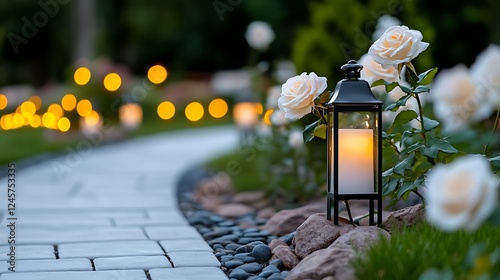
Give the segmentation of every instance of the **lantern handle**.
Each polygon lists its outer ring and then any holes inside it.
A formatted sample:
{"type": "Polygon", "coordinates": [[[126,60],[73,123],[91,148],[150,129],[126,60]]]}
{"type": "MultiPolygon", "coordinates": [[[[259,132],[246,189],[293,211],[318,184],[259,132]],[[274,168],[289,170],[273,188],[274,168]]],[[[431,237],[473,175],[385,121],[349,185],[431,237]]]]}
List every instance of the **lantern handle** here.
{"type": "Polygon", "coordinates": [[[344,71],[346,80],[347,79],[359,79],[360,77],[360,73],[363,68],[363,66],[359,64],[358,64],[356,60],[349,60],[347,64],[344,64],[341,68],[342,71],[344,71]]]}

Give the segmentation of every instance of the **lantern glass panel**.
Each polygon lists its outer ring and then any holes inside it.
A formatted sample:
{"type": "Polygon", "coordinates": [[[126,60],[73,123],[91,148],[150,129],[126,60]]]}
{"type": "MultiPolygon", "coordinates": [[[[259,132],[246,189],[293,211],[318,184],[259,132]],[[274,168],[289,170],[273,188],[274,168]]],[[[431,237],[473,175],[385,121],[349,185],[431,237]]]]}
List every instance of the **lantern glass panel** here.
{"type": "MultiPolygon", "coordinates": [[[[335,148],[335,140],[338,140],[338,194],[372,194],[377,193],[377,183],[379,179],[377,170],[378,166],[377,162],[378,158],[378,127],[377,112],[371,111],[339,111],[343,109],[337,108],[338,112],[330,111],[329,116],[331,121],[330,132],[329,144],[330,160],[330,166],[335,166],[334,158],[335,148]],[[338,124],[337,131],[334,124],[338,124]],[[337,121],[334,119],[337,115],[337,121]]],[[[331,178],[334,178],[335,168],[330,168],[331,178]]],[[[333,186],[329,185],[329,192],[333,192],[333,186]]],[[[333,185],[335,180],[330,181],[333,185]]]]}

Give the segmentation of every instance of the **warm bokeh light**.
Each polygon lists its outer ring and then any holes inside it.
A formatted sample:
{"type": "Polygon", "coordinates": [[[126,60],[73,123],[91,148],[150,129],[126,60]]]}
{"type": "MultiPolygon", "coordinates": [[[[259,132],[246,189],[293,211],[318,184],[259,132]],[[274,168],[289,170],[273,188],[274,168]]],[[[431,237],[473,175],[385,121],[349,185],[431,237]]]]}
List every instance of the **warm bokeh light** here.
{"type": "Polygon", "coordinates": [[[21,115],[23,114],[15,113],[12,118],[13,126],[12,128],[18,128],[24,125],[24,121],[25,121],[24,117],[21,115]]]}
{"type": "Polygon", "coordinates": [[[64,117],[60,119],[59,120],[57,126],[60,131],[65,132],[69,130],[71,126],[70,120],[68,118],[64,117]]]}
{"type": "Polygon", "coordinates": [[[6,108],[8,104],[8,100],[6,96],[4,94],[0,94],[0,110],[2,110],[6,108]]]}
{"type": "Polygon", "coordinates": [[[153,65],[148,71],[147,76],[150,82],[154,83],[155,84],[159,84],[165,81],[167,77],[168,74],[166,69],[163,66],[159,65],[153,65]]]}
{"type": "Polygon", "coordinates": [[[221,118],[225,116],[227,114],[228,110],[228,106],[226,102],[222,99],[218,99],[220,98],[216,99],[215,99],[211,102],[210,103],[208,109],[210,115],[215,118],[221,118]]]}
{"type": "Polygon", "coordinates": [[[157,112],[160,118],[166,120],[171,119],[175,114],[175,108],[174,104],[168,101],[163,101],[165,102],[160,103],[157,108],[157,112]]]}
{"type": "Polygon", "coordinates": [[[85,123],[90,126],[93,126],[99,123],[100,117],[100,116],[96,111],[92,110],[91,111],[86,117],[85,115],[85,123]]]}
{"type": "Polygon", "coordinates": [[[255,103],[256,108],[256,112],[258,115],[262,115],[264,111],[263,105],[259,103],[255,103]]]}
{"type": "Polygon", "coordinates": [[[49,112],[47,112],[43,114],[42,118],[42,122],[43,126],[48,128],[52,128],[56,127],[57,121],[57,120],[53,113],[49,112]]]}
{"type": "Polygon", "coordinates": [[[79,85],[86,85],[89,81],[91,77],[91,73],[89,69],[85,67],[80,67],[75,71],[74,76],[75,83],[79,85]]]}
{"type": "Polygon", "coordinates": [[[263,117],[264,122],[266,125],[270,125],[272,124],[270,118],[272,114],[274,111],[274,109],[268,109],[264,115],[264,119],[263,117]]]}
{"type": "Polygon", "coordinates": [[[42,101],[40,97],[38,96],[32,96],[27,100],[33,102],[35,105],[36,106],[36,110],[39,110],[40,109],[42,105],[42,101]]]}
{"type": "Polygon", "coordinates": [[[58,104],[52,104],[48,107],[47,111],[51,113],[58,119],[62,118],[64,114],[63,108],[58,104]]]}
{"type": "Polygon", "coordinates": [[[251,126],[255,125],[258,121],[259,110],[259,106],[257,106],[261,104],[250,102],[241,102],[236,104],[233,108],[233,117],[237,125],[242,126],[251,126]]]}
{"type": "Polygon", "coordinates": [[[33,127],[33,128],[37,128],[40,127],[41,123],[41,117],[38,115],[34,115],[30,118],[29,123],[29,125],[33,127]]]}
{"type": "Polygon", "coordinates": [[[86,99],[84,99],[79,101],[76,107],[77,109],[78,114],[83,117],[85,117],[89,115],[92,111],[92,105],[90,101],[86,99]]]}
{"type": "Polygon", "coordinates": [[[143,112],[142,108],[139,104],[133,103],[128,103],[130,104],[125,104],[120,107],[119,110],[119,116],[120,122],[123,128],[130,131],[133,130],[137,129],[140,125],[142,121],[143,116],[143,112]]]}
{"type": "Polygon", "coordinates": [[[62,108],[66,111],[71,111],[74,109],[75,109],[77,102],[76,97],[72,94],[67,94],[62,98],[61,102],[62,108]]]}
{"type": "Polygon", "coordinates": [[[36,111],[36,106],[33,102],[29,101],[26,101],[22,103],[20,107],[21,107],[21,114],[25,114],[34,115],[36,111]]]}
{"type": "Polygon", "coordinates": [[[104,87],[109,91],[115,91],[119,89],[121,85],[121,79],[119,75],[115,73],[109,73],[104,79],[104,87]]]}
{"type": "Polygon", "coordinates": [[[193,102],[189,104],[188,105],[185,109],[185,114],[188,120],[193,121],[193,122],[196,121],[200,120],[203,116],[204,114],[204,109],[202,105],[198,102],[193,102]]]}

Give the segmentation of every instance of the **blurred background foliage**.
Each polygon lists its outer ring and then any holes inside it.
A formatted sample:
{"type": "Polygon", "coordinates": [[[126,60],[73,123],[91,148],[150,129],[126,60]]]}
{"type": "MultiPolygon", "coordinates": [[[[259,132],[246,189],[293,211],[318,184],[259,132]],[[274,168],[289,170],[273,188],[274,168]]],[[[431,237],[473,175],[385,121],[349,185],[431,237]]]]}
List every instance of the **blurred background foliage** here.
{"type": "MultiPolygon", "coordinates": [[[[500,2],[493,0],[459,1],[361,0],[345,2],[333,0],[299,0],[291,2],[284,0],[244,0],[238,1],[216,0],[212,1],[194,0],[110,0],[94,2],[94,20],[95,34],[90,58],[109,56],[113,62],[128,65],[134,74],[143,75],[148,67],[156,63],[161,63],[174,70],[177,78],[224,69],[240,68],[247,65],[250,50],[243,35],[248,24],[256,19],[270,22],[276,33],[276,38],[267,52],[260,54],[259,60],[294,59],[298,72],[314,71],[332,80],[340,78],[338,68],[349,59],[356,59],[366,52],[371,42],[371,38],[377,18],[384,14],[395,16],[411,28],[421,30],[425,41],[432,43],[430,47],[416,62],[416,67],[423,70],[432,66],[447,68],[459,63],[471,64],[476,55],[490,43],[500,43],[500,24],[495,18],[500,12],[500,2]]],[[[74,28],[75,10],[74,5],[76,1],[39,1],[58,3],[58,12],[49,18],[46,24],[36,28],[36,35],[19,45],[17,54],[11,40],[12,33],[21,36],[26,20],[32,23],[36,14],[42,9],[38,1],[32,0],[0,1],[0,85],[27,83],[39,86],[49,82],[62,82],[68,78],[68,69],[74,61],[75,35],[74,28]]]]}

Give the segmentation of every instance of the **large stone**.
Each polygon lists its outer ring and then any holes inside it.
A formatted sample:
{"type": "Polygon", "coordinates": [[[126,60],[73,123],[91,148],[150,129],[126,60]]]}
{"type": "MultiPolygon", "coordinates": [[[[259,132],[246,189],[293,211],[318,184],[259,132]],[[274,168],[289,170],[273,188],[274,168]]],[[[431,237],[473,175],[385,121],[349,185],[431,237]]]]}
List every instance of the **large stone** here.
{"type": "Polygon", "coordinates": [[[355,252],[351,249],[325,248],[314,252],[305,258],[294,268],[290,272],[286,280],[303,280],[305,279],[320,280],[326,277],[331,276],[338,280],[346,280],[355,279],[354,271],[349,264],[350,260],[355,256],[355,252]]]}
{"type": "Polygon", "coordinates": [[[312,215],[297,228],[295,236],[292,243],[295,247],[295,253],[301,260],[311,253],[317,250],[325,248],[332,244],[332,242],[340,236],[340,233],[344,226],[349,224],[339,222],[340,225],[335,225],[333,222],[326,219],[326,213],[318,213],[312,215]]]}
{"type": "Polygon", "coordinates": [[[359,226],[348,232],[342,235],[333,242],[328,248],[347,249],[351,249],[357,251],[359,254],[364,252],[381,238],[390,238],[390,234],[386,231],[380,228],[373,226],[359,226]]]}
{"type": "Polygon", "coordinates": [[[254,209],[246,205],[237,203],[232,203],[228,204],[220,205],[216,211],[216,213],[222,216],[229,218],[234,218],[252,213],[254,212],[254,209]]]}
{"type": "Polygon", "coordinates": [[[307,205],[294,209],[289,209],[280,211],[271,217],[264,226],[263,228],[269,231],[272,235],[281,236],[294,231],[311,215],[317,213],[321,213],[326,211],[326,204],[322,202],[320,203],[315,203],[307,205]]]}
{"type": "Polygon", "coordinates": [[[285,242],[279,239],[274,239],[269,243],[269,247],[272,251],[273,250],[278,246],[281,245],[285,246],[289,246],[285,242]]]}
{"type": "Polygon", "coordinates": [[[299,259],[298,258],[290,247],[282,245],[278,245],[272,252],[273,256],[272,255],[272,259],[280,259],[282,262],[284,267],[288,269],[292,269],[294,267],[299,263],[299,259]]]}
{"type": "Polygon", "coordinates": [[[425,208],[421,203],[416,205],[412,206],[401,209],[391,213],[382,223],[382,227],[389,232],[390,232],[394,229],[407,227],[412,226],[419,222],[422,222],[425,218],[425,208]]]}
{"type": "Polygon", "coordinates": [[[272,207],[266,207],[268,208],[264,208],[258,211],[256,218],[257,216],[257,218],[266,219],[266,220],[271,218],[276,212],[275,211],[272,207]]]}

